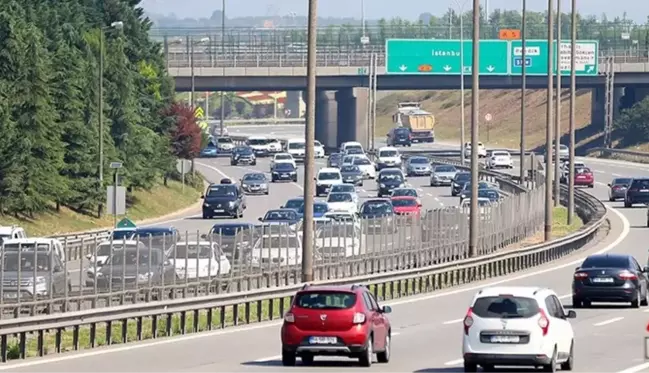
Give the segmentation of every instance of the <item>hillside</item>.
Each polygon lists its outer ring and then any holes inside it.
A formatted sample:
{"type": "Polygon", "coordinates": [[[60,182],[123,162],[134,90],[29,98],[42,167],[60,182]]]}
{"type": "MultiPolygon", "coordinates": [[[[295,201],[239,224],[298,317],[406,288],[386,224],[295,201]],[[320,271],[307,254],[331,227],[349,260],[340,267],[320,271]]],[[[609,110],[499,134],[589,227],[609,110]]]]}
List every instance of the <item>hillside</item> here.
{"type": "MultiPolygon", "coordinates": [[[[392,127],[392,115],[395,111],[398,102],[415,101],[422,103],[422,108],[436,115],[436,125],[435,129],[437,141],[444,142],[457,142],[460,138],[460,91],[396,91],[379,99],[377,103],[377,136],[384,134],[392,127]]],[[[480,90],[480,140],[493,147],[518,148],[520,133],[520,90],[480,90]],[[493,118],[490,123],[485,122],[484,117],[489,112],[493,118]]],[[[526,113],[526,141],[528,149],[533,149],[545,143],[546,110],[546,90],[528,90],[526,113]]],[[[577,154],[582,153],[588,148],[600,142],[601,128],[590,127],[591,103],[591,90],[581,90],[577,93],[576,106],[576,126],[577,154]]],[[[564,90],[562,97],[562,143],[568,143],[567,133],[569,124],[569,90],[564,90]]],[[[471,107],[471,91],[466,91],[465,99],[466,140],[470,139],[471,107]]]]}

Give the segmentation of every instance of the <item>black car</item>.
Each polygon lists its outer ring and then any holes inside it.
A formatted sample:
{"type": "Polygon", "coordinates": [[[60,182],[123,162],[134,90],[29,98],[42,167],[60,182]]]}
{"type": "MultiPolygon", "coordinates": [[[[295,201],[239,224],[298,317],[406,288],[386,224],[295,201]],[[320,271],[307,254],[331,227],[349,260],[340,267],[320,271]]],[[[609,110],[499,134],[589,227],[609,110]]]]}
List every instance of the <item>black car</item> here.
{"type": "Polygon", "coordinates": [[[490,200],[492,202],[496,202],[501,201],[502,197],[499,191],[494,189],[479,189],[478,192],[478,198],[486,198],[490,200]]]}
{"type": "Polygon", "coordinates": [[[350,184],[357,186],[363,186],[363,174],[359,167],[355,165],[346,165],[341,167],[340,167],[343,183],[350,184]]]}
{"type": "Polygon", "coordinates": [[[362,204],[359,210],[359,214],[361,218],[367,221],[367,223],[363,224],[363,228],[367,230],[368,233],[393,232],[396,230],[394,223],[394,208],[390,200],[386,199],[369,199],[362,204]]]}
{"type": "Polygon", "coordinates": [[[587,257],[580,267],[577,267],[573,277],[572,292],[572,303],[574,308],[590,307],[592,302],[630,302],[632,307],[636,308],[647,305],[647,286],[649,282],[647,275],[649,267],[642,268],[633,256],[625,254],[597,254],[587,257]]]}
{"type": "Polygon", "coordinates": [[[633,178],[626,193],[624,203],[624,207],[632,207],[633,204],[640,203],[649,203],[649,178],[633,178]]]}
{"type": "Polygon", "coordinates": [[[254,242],[254,234],[253,225],[249,223],[224,223],[220,224],[215,224],[207,235],[202,235],[201,238],[208,241],[217,243],[221,248],[225,255],[230,259],[238,259],[240,254],[239,251],[250,248],[254,242]]]}
{"type": "Polygon", "coordinates": [[[341,153],[333,153],[331,154],[330,154],[328,159],[327,162],[327,167],[337,168],[341,167],[343,154],[341,153]]]}
{"type": "Polygon", "coordinates": [[[275,209],[267,211],[264,217],[257,218],[259,221],[265,223],[279,224],[281,223],[291,225],[298,223],[300,220],[300,215],[296,210],[284,208],[285,209],[275,209]]]}
{"type": "Polygon", "coordinates": [[[411,134],[409,129],[404,127],[400,128],[396,128],[389,133],[389,138],[387,142],[387,146],[394,146],[399,145],[411,147],[412,143],[412,139],[411,134]]]}
{"type": "Polygon", "coordinates": [[[455,176],[452,182],[451,187],[451,195],[453,196],[457,196],[465,186],[463,185],[471,181],[471,174],[468,172],[458,172],[455,176]]]}
{"type": "Polygon", "coordinates": [[[282,181],[288,181],[297,182],[297,168],[291,163],[287,163],[282,162],[274,164],[274,165],[271,171],[271,182],[282,181]]]}
{"type": "Polygon", "coordinates": [[[175,271],[175,266],[167,260],[164,250],[157,248],[151,248],[148,250],[141,250],[136,247],[128,247],[123,250],[115,251],[98,271],[96,278],[96,284],[99,289],[110,289],[114,290],[125,289],[146,288],[152,286],[170,285],[174,283],[175,271]]]}
{"type": "Polygon", "coordinates": [[[246,207],[243,191],[235,184],[211,184],[206,191],[201,197],[204,200],[202,208],[202,213],[203,219],[209,219],[215,216],[229,216],[236,219],[236,218],[243,217],[243,212],[246,207]]]}
{"type": "Polygon", "coordinates": [[[232,152],[230,159],[230,165],[235,166],[241,164],[252,165],[256,165],[256,157],[251,147],[236,147],[232,152]]]}
{"type": "Polygon", "coordinates": [[[248,173],[243,176],[241,180],[241,187],[245,194],[263,194],[268,195],[269,193],[268,179],[264,173],[259,172],[257,173],[248,173]]]}
{"type": "Polygon", "coordinates": [[[405,182],[404,178],[401,174],[393,173],[380,173],[377,179],[377,183],[378,197],[382,197],[385,195],[390,195],[392,190],[398,188],[403,187],[405,182]]]}

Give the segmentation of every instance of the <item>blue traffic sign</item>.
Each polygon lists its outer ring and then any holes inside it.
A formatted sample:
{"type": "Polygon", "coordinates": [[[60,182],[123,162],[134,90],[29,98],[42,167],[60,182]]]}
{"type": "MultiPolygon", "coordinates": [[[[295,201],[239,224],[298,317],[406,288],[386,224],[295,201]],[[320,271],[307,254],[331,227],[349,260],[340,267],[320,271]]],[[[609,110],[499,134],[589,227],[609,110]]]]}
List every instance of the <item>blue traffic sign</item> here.
{"type": "MultiPolygon", "coordinates": [[[[518,67],[522,67],[522,57],[515,57],[513,63],[514,61],[514,66],[518,67]]],[[[526,57],[525,60],[525,66],[528,67],[532,66],[532,59],[528,57],[526,57]]]]}

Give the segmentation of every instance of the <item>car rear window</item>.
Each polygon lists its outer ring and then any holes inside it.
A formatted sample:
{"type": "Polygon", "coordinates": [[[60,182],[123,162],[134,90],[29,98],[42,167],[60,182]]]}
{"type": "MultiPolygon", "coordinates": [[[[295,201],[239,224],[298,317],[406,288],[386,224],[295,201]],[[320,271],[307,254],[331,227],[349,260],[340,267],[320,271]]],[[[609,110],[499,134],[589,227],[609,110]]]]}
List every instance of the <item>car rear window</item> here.
{"type": "Polygon", "coordinates": [[[635,179],[637,180],[633,180],[633,182],[631,186],[634,188],[643,189],[649,189],[649,179],[635,179]]]}
{"type": "Polygon", "coordinates": [[[529,318],[539,313],[539,309],[538,304],[535,299],[531,298],[505,295],[494,296],[478,298],[472,308],[473,313],[482,318],[529,318]]]}
{"type": "Polygon", "coordinates": [[[317,291],[312,291],[308,292],[304,292],[298,293],[294,305],[300,308],[324,310],[325,309],[348,309],[354,306],[356,302],[356,294],[349,292],[339,292],[317,291]]]}
{"type": "Polygon", "coordinates": [[[589,257],[585,260],[581,266],[581,268],[628,268],[629,266],[629,262],[628,258],[624,257],[617,257],[595,256],[593,257],[589,257]]]}

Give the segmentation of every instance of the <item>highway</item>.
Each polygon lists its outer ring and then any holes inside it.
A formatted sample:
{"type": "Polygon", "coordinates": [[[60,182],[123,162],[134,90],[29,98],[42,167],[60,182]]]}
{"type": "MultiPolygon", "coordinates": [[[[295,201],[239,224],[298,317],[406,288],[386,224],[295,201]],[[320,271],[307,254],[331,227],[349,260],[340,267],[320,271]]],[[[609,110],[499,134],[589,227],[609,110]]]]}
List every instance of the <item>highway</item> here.
{"type": "MultiPolygon", "coordinates": [[[[384,303],[393,306],[393,312],[390,316],[393,330],[392,359],[389,364],[374,364],[370,371],[461,372],[461,324],[472,297],[478,289],[492,284],[513,285],[529,285],[550,287],[559,294],[566,308],[570,308],[570,289],[573,272],[587,254],[597,252],[616,252],[634,254],[640,263],[647,263],[646,238],[646,208],[624,208],[621,201],[608,203],[606,184],[614,177],[642,175],[649,176],[649,169],[643,165],[614,161],[583,158],[584,163],[595,171],[596,187],[587,191],[599,198],[608,206],[611,229],[608,236],[590,244],[588,248],[554,263],[505,278],[500,278],[423,296],[384,303]]],[[[121,346],[115,346],[91,351],[73,352],[58,356],[2,365],[0,369],[19,372],[148,371],[204,372],[227,371],[324,371],[357,369],[355,360],[317,359],[314,367],[283,368],[280,361],[279,322],[262,324],[121,346]]],[[[631,309],[624,306],[608,305],[577,311],[577,319],[571,320],[575,333],[575,370],[580,372],[597,371],[619,371],[632,372],[649,371],[649,365],[644,363],[643,340],[649,315],[649,308],[631,309]]],[[[260,197],[259,207],[250,208],[245,216],[245,220],[253,220],[266,209],[278,205],[280,200],[302,193],[298,185],[281,185],[270,191],[272,199],[260,197]]],[[[235,178],[247,171],[243,168],[224,166],[225,160],[200,161],[201,170],[206,169],[207,177],[222,176],[221,172],[235,178]]],[[[424,206],[435,207],[441,203],[452,203],[447,188],[437,189],[422,187],[425,191],[424,206]]],[[[190,226],[194,229],[205,230],[214,222],[205,222],[200,219],[190,218],[176,223],[178,227],[190,226]]],[[[256,169],[265,169],[264,161],[260,161],[256,169]]],[[[414,185],[421,185],[420,181],[411,179],[414,185]]],[[[372,189],[368,186],[365,193],[371,195],[372,189]]]]}

